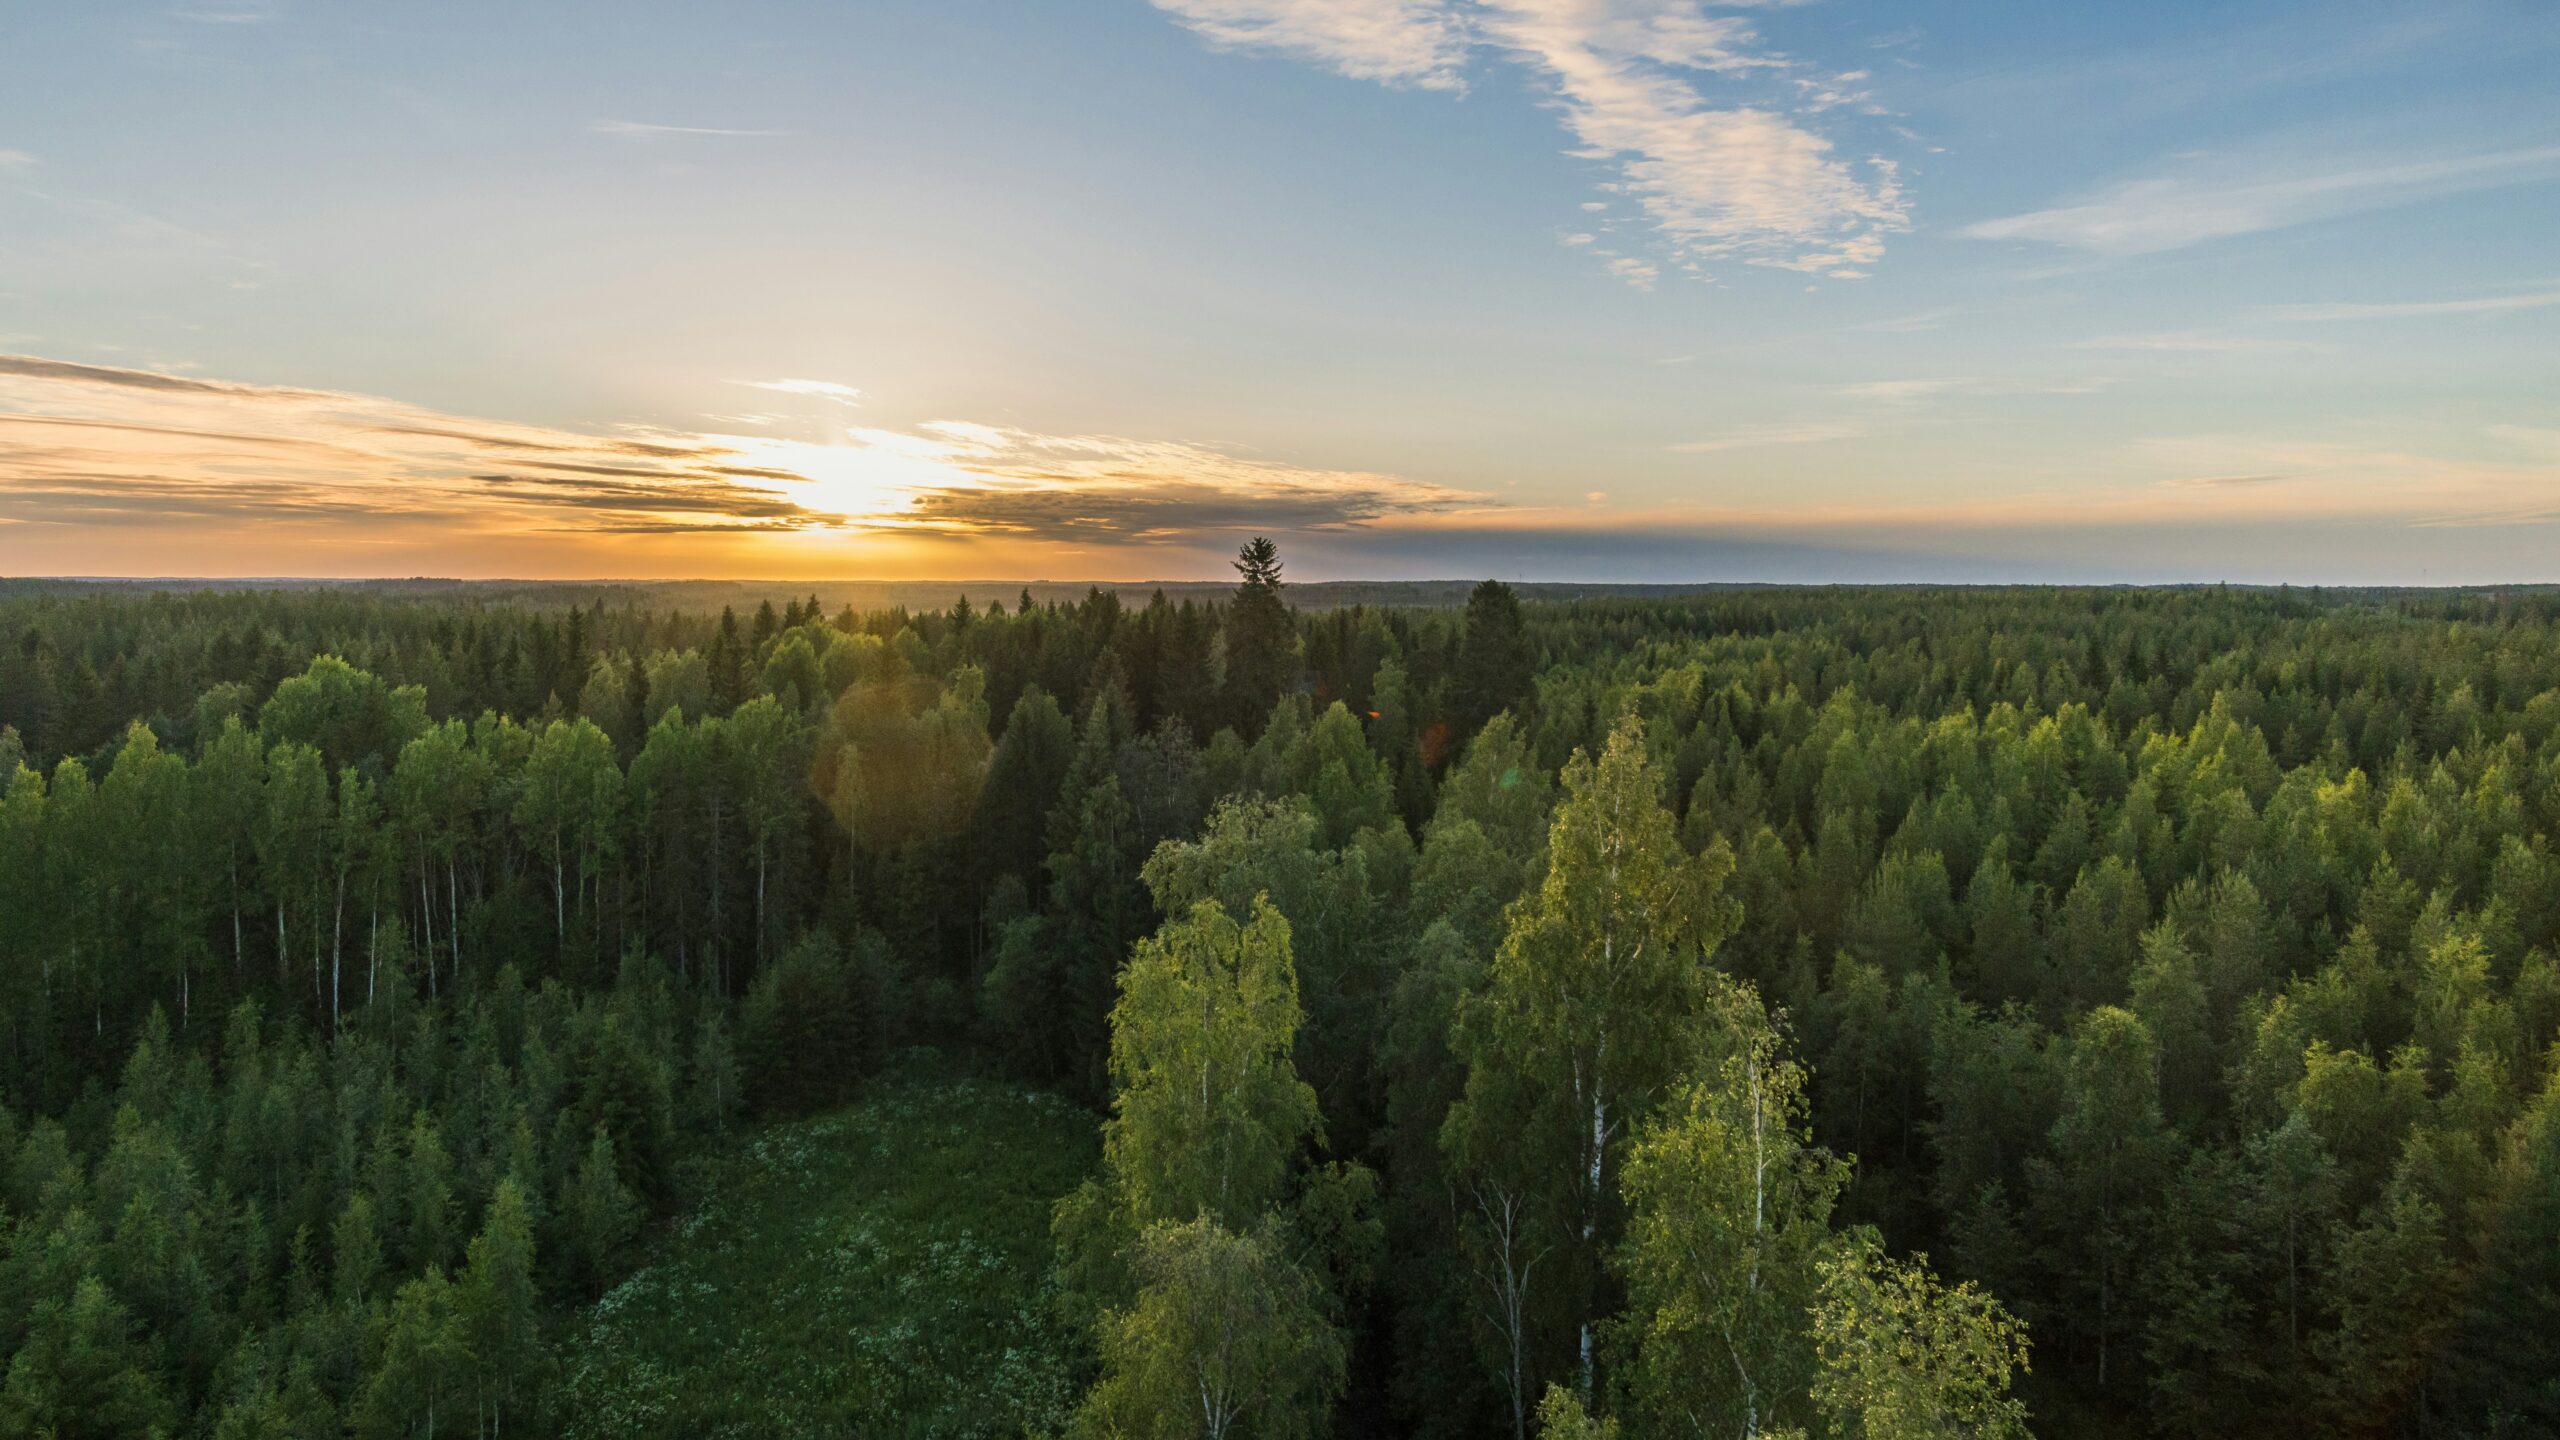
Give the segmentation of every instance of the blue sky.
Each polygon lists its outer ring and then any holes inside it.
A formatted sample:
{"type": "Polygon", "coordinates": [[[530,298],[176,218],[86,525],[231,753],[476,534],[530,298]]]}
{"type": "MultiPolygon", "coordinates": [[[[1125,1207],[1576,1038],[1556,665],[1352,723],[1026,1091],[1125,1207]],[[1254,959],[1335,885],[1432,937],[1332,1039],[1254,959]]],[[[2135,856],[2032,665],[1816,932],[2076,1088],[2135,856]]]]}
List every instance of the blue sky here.
{"type": "Polygon", "coordinates": [[[1504,574],[1534,579],[2560,580],[2560,10],[2546,4],[1707,4],[1684,0],[1127,0],[409,6],[182,0],[9,7],[0,29],[0,571],[19,573],[1182,576],[1215,574],[1240,530],[1278,532],[1300,576],[1504,574]]]}

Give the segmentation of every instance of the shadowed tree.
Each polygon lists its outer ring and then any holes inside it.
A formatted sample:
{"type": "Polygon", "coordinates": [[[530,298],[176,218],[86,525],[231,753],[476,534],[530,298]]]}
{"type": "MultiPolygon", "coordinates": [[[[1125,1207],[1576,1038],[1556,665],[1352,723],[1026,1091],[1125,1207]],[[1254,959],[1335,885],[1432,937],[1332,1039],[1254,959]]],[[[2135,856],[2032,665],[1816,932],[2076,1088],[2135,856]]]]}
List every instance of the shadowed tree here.
{"type": "Polygon", "coordinates": [[[1249,736],[1258,731],[1275,700],[1293,687],[1297,662],[1296,621],[1283,596],[1282,567],[1275,544],[1258,535],[1241,546],[1234,567],[1241,578],[1224,614],[1226,708],[1229,721],[1239,732],[1249,736]]]}
{"type": "Polygon", "coordinates": [[[1474,733],[1496,714],[1519,707],[1530,695],[1536,668],[1518,598],[1507,584],[1489,578],[1478,584],[1471,593],[1464,612],[1463,635],[1454,684],[1453,707],[1466,732],[1474,733]]]}

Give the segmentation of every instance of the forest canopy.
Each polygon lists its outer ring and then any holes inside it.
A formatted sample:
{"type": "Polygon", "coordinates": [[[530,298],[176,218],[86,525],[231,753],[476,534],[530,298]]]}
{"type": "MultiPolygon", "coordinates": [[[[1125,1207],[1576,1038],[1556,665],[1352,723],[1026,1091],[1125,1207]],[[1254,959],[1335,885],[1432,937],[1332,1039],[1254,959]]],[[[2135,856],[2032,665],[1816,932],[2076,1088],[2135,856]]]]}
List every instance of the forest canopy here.
{"type": "Polygon", "coordinates": [[[681,1227],[705,1159],[764,1127],[854,1104],[909,1051],[1077,1106],[1099,1161],[1055,1202],[1042,1314],[1076,1380],[1049,1419],[1107,1435],[1482,1435],[2526,1434],[2560,1428],[2560,598],[2544,592],[1781,588],[1550,602],[1487,580],[1458,605],[1295,607],[1276,550],[1257,540],[1231,593],[825,611],[814,595],[720,608],[491,589],[10,590],[0,609],[0,1436],[548,1434],[570,1426],[561,1338],[681,1227]]]}

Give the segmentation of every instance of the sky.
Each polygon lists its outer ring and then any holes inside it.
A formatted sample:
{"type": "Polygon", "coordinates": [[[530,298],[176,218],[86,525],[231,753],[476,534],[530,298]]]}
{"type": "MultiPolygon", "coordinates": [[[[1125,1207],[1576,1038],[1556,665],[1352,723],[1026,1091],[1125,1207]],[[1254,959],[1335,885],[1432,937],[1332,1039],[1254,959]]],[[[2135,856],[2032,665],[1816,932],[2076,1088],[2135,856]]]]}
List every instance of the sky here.
{"type": "Polygon", "coordinates": [[[540,5],[292,0],[0,0],[0,575],[1181,579],[1215,577],[1245,534],[1271,533],[1298,579],[1483,576],[1540,580],[2479,583],[2560,580],[2560,8],[2542,0],[2097,5],[1644,0],[558,0],[540,5]]]}

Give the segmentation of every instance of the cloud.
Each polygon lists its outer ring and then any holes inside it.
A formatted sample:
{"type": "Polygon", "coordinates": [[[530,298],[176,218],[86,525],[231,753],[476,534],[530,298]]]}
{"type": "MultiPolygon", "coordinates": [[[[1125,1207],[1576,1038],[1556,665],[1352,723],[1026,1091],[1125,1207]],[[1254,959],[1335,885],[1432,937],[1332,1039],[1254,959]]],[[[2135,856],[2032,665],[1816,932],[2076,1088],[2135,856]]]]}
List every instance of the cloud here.
{"type": "Polygon", "coordinates": [[[2560,464],[2560,428],[2545,428],[2510,424],[2491,426],[2487,432],[2490,437],[2516,449],[2532,455],[2547,463],[2560,464]]]}
{"type": "Polygon", "coordinates": [[[913,477],[904,494],[863,518],[880,523],[960,534],[1001,534],[1138,543],[1188,541],[1198,533],[1255,526],[1297,531],[1353,529],[1371,522],[1481,505],[1481,495],[1376,472],[1312,469],[1241,456],[1218,447],[1183,441],[1148,441],[1108,435],[1058,435],[957,421],[934,421],[907,432],[855,429],[851,439],[884,467],[913,477]]]}
{"type": "MultiPolygon", "coordinates": [[[[1311,554],[1370,556],[1352,572],[1375,574],[1384,557],[1433,553],[1434,538],[1596,566],[1614,548],[1709,539],[1911,559],[1962,545],[1994,560],[1984,575],[2016,578],[2018,553],[2059,568],[2199,564],[2191,542],[2255,566],[2306,534],[2362,537],[2341,573],[2407,562],[2413,545],[2488,545],[2499,555],[2540,553],[2495,529],[2560,524],[2560,435],[2539,412],[2481,431],[2469,452],[2419,453],[2342,434],[2313,440],[2215,435],[2161,438],[2087,457],[2032,490],[1821,502],[1796,493],[1690,488],[1690,498],[1655,505],[1619,490],[1602,503],[1581,492],[1540,508],[1386,472],[1290,463],[1203,441],[1044,431],[949,418],[904,427],[812,428],[801,437],[687,432],[639,426],[573,430],[447,413],[364,395],[178,376],[14,355],[0,367],[0,555],[19,571],[95,554],[120,567],[234,565],[254,573],[419,573],[416,555],[467,569],[537,552],[546,573],[634,573],[627,556],[662,573],[771,573],[794,557],[832,569],[894,551],[853,545],[913,541],[909,555],[969,553],[1027,574],[1079,554],[1100,573],[1203,569],[1236,531],[1288,532],[1311,554]]],[[[1888,380],[1857,414],[1748,424],[1670,448],[1690,455],[1880,434],[1900,395],[1941,393],[1888,380]]],[[[1852,566],[1816,578],[1878,574],[1852,566]]]]}
{"type": "Polygon", "coordinates": [[[2040,242],[2112,256],[2148,254],[2382,208],[2422,199],[2544,178],[2560,172],[2560,147],[2543,147],[2420,160],[2373,160],[2350,168],[2306,167],[2299,157],[2268,155],[2192,162],[2179,172],[2129,181],[2088,202],[1978,222],[1960,232],[1976,239],[2040,242]]]}
{"type": "Polygon", "coordinates": [[[1745,20],[1712,12],[1708,0],[1154,0],[1157,5],[1222,47],[1266,49],[1314,61],[1345,75],[1441,89],[1461,89],[1463,62],[1482,50],[1535,72],[1573,142],[1572,155],[1614,167],[1610,190],[1633,200],[1673,259],[1686,262],[1728,258],[1845,278],[1883,256],[1885,235],[1908,228],[1908,211],[1895,162],[1876,156],[1854,164],[1800,120],[1862,98],[1843,88],[1863,75],[1806,76],[1794,61],[1766,50],[1745,20]],[[1707,81],[1760,87],[1759,103],[1712,102],[1702,87],[1707,81]]]}
{"type": "Polygon", "coordinates": [[[1942,306],[1905,315],[1844,327],[1853,332],[1878,333],[1919,333],[1942,328],[1946,321],[1962,313],[1961,307],[1942,306]]]}
{"type": "MultiPolygon", "coordinates": [[[[1480,496],[1386,474],[1296,466],[1195,442],[1065,435],[946,419],[906,429],[820,429],[820,438],[685,432],[636,426],[580,431],[441,413],[374,396],[213,380],[31,356],[0,358],[0,527],[148,525],[277,527],[361,523],[365,538],[420,529],[462,539],[526,532],[632,535],[832,533],[1147,544],[1190,539],[1205,529],[1336,530],[1479,503],[1480,496]]],[[[831,381],[746,382],[842,402],[860,392],[831,381]]]]}
{"type": "Polygon", "coordinates": [[[1319,64],[1347,77],[1438,90],[1462,90],[1467,38],[1465,27],[1454,7],[1443,0],[1153,0],[1154,4],[1220,48],[1267,50],[1319,64]]]}
{"type": "Polygon", "coordinates": [[[741,381],[736,383],[759,389],[787,394],[832,400],[847,405],[858,405],[862,394],[858,388],[829,381],[787,378],[768,381],[741,381]]]}
{"type": "Polygon", "coordinates": [[[0,377],[61,381],[89,385],[191,394],[218,395],[248,402],[276,402],[306,400],[320,397],[322,392],[232,384],[167,374],[162,372],[84,364],[25,355],[0,355],[0,377]]]}
{"type": "Polygon", "coordinates": [[[0,492],[0,518],[73,524],[132,511],[138,524],[150,507],[247,523],[378,517],[388,523],[429,522],[463,531],[505,527],[554,512],[598,510],[626,519],[667,520],[708,513],[789,528],[827,523],[828,515],[722,472],[736,451],[715,439],[641,430],[591,434],[451,416],[372,396],[204,379],[30,356],[0,356],[0,471],[12,479],[0,492]],[[517,472],[491,480],[492,459],[517,472]]]}
{"type": "Polygon", "coordinates": [[[674,136],[697,136],[743,138],[769,138],[796,135],[796,131],[784,129],[760,129],[670,125],[620,120],[597,120],[587,127],[592,133],[626,138],[641,139],[674,136]]]}
{"type": "Polygon", "coordinates": [[[2098,376],[2044,379],[1957,376],[1897,379],[1851,383],[1837,387],[1837,393],[1851,398],[1879,403],[1887,407],[1910,407],[1935,396],[2070,396],[2096,394],[2116,383],[2112,377],[2098,376]]]}
{"type": "Polygon", "coordinates": [[[2073,343],[2073,348],[2198,354],[2297,353],[2322,348],[2308,341],[2226,334],[2217,332],[2191,330],[2097,337],[2073,343]]]}
{"type": "Polygon", "coordinates": [[[2496,314],[2560,306],[2560,290],[2438,301],[2312,304],[2265,307],[2259,313],[2266,319],[2282,322],[2309,323],[2345,322],[2478,314],[2496,314]]]}
{"type": "Polygon", "coordinates": [[[1871,160],[1863,177],[1833,155],[1833,143],[1772,107],[1711,105],[1699,88],[1699,75],[1735,77],[1790,69],[1790,62],[1760,50],[1755,33],[1739,18],[1709,15],[1702,3],[1639,3],[1635,0],[1483,0],[1480,25],[1486,39],[1544,74],[1579,156],[1616,164],[1621,192],[1632,197],[1677,257],[1735,257],[1812,273],[1880,260],[1885,233],[1907,227],[1907,212],[1892,162],[1871,160]]]}
{"type": "Polygon", "coordinates": [[[39,163],[32,153],[20,149],[0,148],[0,174],[26,173],[34,170],[39,163]]]}
{"type": "Polygon", "coordinates": [[[1640,289],[1651,289],[1660,276],[1659,268],[1652,262],[1636,257],[1612,256],[1605,262],[1604,269],[1607,273],[1640,289]]]}
{"type": "Polygon", "coordinates": [[[2350,519],[2431,528],[2500,524],[2537,524],[2560,520],[2560,447],[2537,449],[2529,427],[2493,426],[2483,434],[2528,457],[2522,461],[2416,451],[2343,439],[2304,440],[2281,437],[2214,435],[2159,437],[2136,443],[2128,455],[2135,465],[2161,474],[2153,488],[2211,508],[2195,514],[2292,521],[2350,519]]]}

